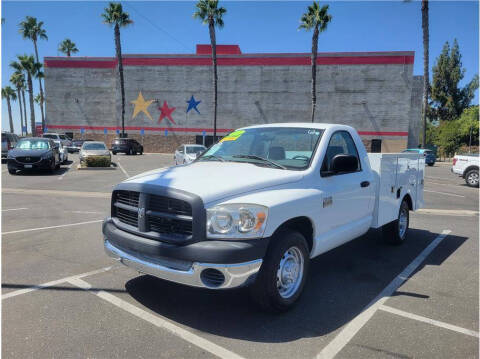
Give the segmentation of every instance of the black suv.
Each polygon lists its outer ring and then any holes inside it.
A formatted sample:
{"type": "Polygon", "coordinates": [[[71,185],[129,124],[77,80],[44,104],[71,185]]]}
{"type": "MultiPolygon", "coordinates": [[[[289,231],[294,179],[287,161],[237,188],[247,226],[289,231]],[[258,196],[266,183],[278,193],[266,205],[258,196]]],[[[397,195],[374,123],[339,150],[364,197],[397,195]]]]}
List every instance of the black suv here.
{"type": "Polygon", "coordinates": [[[128,155],[133,155],[139,153],[141,156],[143,153],[143,146],[137,141],[133,139],[125,138],[116,138],[113,142],[111,148],[112,153],[115,155],[120,152],[124,153],[128,155]]]}

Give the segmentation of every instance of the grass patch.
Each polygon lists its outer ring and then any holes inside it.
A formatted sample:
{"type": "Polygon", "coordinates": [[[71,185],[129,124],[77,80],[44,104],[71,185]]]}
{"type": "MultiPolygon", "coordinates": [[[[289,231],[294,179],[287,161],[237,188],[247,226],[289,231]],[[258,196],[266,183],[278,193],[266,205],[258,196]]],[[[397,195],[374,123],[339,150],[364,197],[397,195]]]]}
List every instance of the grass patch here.
{"type": "Polygon", "coordinates": [[[97,156],[93,157],[87,157],[81,164],[82,167],[110,167],[111,163],[111,158],[108,156],[97,156]]]}

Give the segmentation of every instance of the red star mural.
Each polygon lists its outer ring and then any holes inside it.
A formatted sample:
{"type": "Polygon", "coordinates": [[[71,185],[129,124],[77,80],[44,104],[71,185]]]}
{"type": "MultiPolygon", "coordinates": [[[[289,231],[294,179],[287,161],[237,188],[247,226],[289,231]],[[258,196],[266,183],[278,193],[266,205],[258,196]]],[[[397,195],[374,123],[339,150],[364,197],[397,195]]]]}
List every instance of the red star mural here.
{"type": "Polygon", "coordinates": [[[161,112],[159,119],[159,123],[161,123],[161,122],[165,117],[173,123],[175,124],[175,122],[172,118],[171,115],[176,108],[174,107],[169,108],[167,103],[168,102],[164,101],[163,106],[158,108],[161,112]]]}

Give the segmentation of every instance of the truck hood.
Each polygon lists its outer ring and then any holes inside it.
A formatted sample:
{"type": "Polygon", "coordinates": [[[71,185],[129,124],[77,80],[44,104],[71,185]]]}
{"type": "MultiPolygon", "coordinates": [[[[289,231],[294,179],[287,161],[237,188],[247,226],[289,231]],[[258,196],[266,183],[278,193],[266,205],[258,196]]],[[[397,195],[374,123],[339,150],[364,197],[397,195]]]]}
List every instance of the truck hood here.
{"type": "Polygon", "coordinates": [[[161,186],[169,187],[193,193],[201,197],[204,203],[220,200],[220,199],[260,189],[298,181],[303,178],[303,173],[296,171],[279,169],[259,166],[247,163],[239,163],[210,161],[208,162],[196,162],[186,165],[154,170],[141,174],[124,181],[124,183],[128,183],[151,184],[161,186]]]}

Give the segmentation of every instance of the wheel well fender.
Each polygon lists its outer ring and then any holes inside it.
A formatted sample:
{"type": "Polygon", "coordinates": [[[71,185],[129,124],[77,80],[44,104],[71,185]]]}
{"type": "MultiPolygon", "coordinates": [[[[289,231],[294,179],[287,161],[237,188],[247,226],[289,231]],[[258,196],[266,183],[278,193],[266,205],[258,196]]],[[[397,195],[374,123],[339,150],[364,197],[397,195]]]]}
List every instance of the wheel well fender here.
{"type": "Polygon", "coordinates": [[[463,176],[467,176],[466,175],[470,170],[474,170],[474,169],[478,171],[479,167],[475,165],[471,165],[465,169],[464,172],[463,176]]]}
{"type": "Polygon", "coordinates": [[[272,236],[273,237],[278,233],[283,230],[288,229],[295,230],[301,233],[305,238],[307,242],[309,251],[310,253],[313,247],[313,242],[314,228],[313,223],[309,217],[303,216],[292,218],[282,223],[275,231],[272,236]]]}

